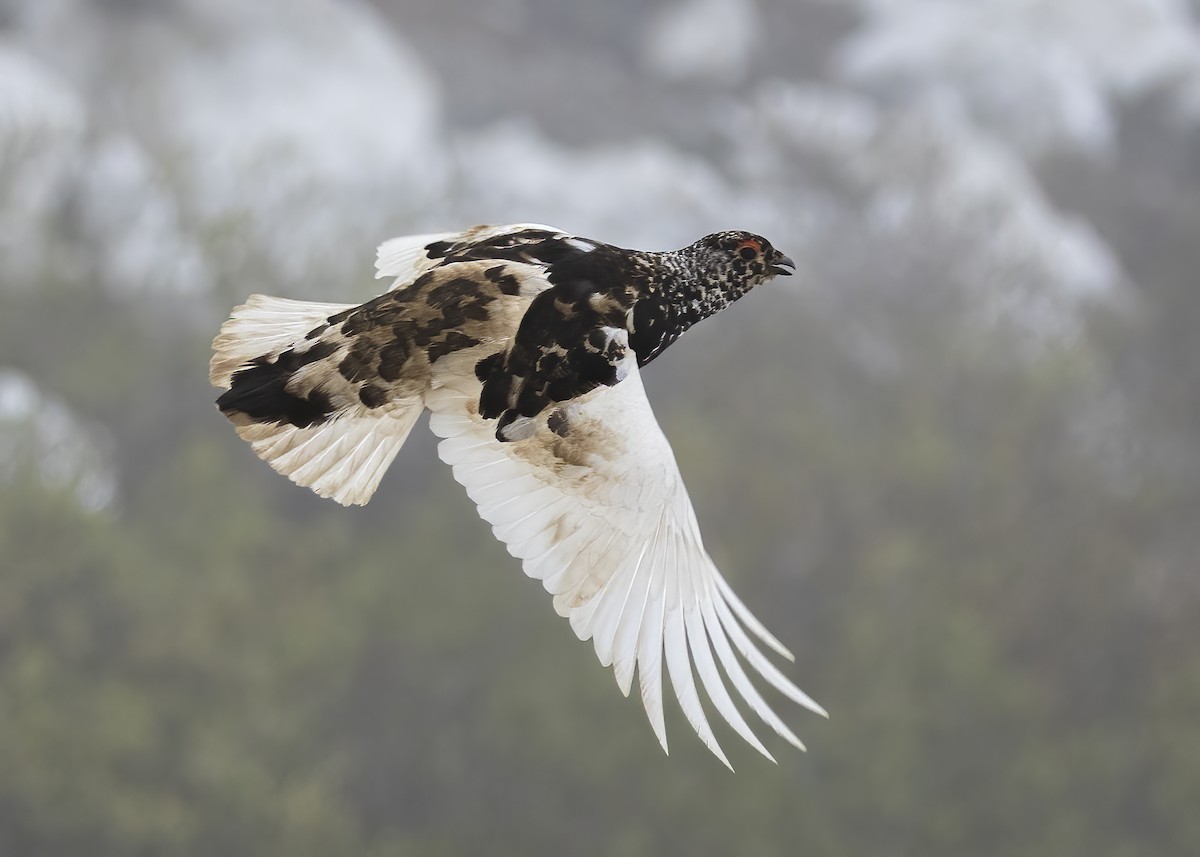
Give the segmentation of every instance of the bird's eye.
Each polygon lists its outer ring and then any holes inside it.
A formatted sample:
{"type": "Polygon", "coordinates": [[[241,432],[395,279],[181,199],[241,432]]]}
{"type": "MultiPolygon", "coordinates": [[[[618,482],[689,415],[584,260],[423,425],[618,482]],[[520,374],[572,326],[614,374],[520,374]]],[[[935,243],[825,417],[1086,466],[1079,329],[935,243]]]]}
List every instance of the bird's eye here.
{"type": "Polygon", "coordinates": [[[736,249],[741,259],[749,261],[757,257],[762,251],[762,246],[760,242],[752,238],[746,238],[737,244],[736,249]]]}

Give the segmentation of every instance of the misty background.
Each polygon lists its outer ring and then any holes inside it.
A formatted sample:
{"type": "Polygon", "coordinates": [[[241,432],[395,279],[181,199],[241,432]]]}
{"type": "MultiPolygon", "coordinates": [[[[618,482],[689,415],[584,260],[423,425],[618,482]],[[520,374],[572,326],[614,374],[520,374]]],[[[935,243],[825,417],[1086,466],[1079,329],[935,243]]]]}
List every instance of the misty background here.
{"type": "Polygon", "coordinates": [[[474,855],[478,854],[1189,855],[1200,853],[1200,21],[1199,0],[681,0],[572,3],[563,0],[0,0],[0,855],[474,855]],[[372,297],[374,246],[392,235],[529,219],[629,247],[666,250],[727,227],[760,231],[800,266],[689,333],[646,372],[646,385],[689,487],[710,551],[745,602],[798,657],[783,670],[832,713],[829,721],[778,705],[810,752],[767,740],[778,767],[717,728],[738,774],[725,772],[668,702],[669,758],[661,753],[637,699],[627,699],[484,525],[419,426],[368,507],[346,510],[292,485],[258,461],[211,404],[208,343],[231,308],[253,292],[345,302],[372,297]]]}

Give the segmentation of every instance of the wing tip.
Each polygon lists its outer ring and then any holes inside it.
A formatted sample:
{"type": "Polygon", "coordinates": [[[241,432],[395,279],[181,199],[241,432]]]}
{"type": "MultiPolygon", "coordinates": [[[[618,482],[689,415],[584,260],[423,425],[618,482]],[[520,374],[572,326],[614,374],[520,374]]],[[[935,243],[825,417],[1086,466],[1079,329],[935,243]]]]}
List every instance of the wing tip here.
{"type": "Polygon", "coordinates": [[[665,755],[669,755],[669,751],[664,719],[660,708],[657,719],[649,711],[651,727],[665,755]]]}

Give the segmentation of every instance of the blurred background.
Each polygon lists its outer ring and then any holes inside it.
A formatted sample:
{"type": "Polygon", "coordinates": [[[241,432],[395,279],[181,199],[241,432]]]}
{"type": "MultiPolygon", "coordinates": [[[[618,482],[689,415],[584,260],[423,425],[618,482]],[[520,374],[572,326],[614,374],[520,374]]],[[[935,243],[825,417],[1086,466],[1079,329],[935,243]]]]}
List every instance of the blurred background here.
{"type": "Polygon", "coordinates": [[[678,0],[577,3],[555,0],[0,0],[0,855],[475,855],[479,854],[1192,855],[1200,853],[1200,43],[1199,0],[678,0]],[[771,740],[778,767],[719,730],[738,773],[729,775],[669,709],[670,758],[660,752],[637,699],[627,700],[477,517],[424,430],[415,432],[370,507],[346,510],[295,487],[259,462],[214,409],[206,377],[210,340],[231,307],[252,292],[343,302],[371,297],[374,245],[394,234],[528,219],[631,247],[666,250],[725,227],[758,230],[800,263],[800,276],[776,281],[686,337],[650,368],[645,382],[688,482],[711,552],[745,601],[798,656],[784,671],[832,712],[829,722],[786,707],[808,755],[771,740]]]}

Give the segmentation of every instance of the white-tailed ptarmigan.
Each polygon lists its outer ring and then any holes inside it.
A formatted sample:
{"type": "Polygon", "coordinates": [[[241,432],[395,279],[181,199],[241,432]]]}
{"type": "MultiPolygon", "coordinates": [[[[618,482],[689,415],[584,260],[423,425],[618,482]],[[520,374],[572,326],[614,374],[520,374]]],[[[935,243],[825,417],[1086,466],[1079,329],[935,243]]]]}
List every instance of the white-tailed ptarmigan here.
{"type": "Polygon", "coordinates": [[[378,248],[377,277],[394,279],[389,291],[360,305],[313,303],[256,295],[235,310],[214,341],[209,379],[222,391],[216,404],[260,457],[293,481],[344,504],[366,504],[421,413],[429,408],[441,455],[506,548],[553,596],[553,606],[582,640],[592,639],[602,665],[613,665],[619,688],[628,696],[636,669],[644,706],[664,751],[662,660],[685,715],[705,744],[728,766],[701,707],[692,667],[714,706],[740,736],[771,759],[734,704],[716,664],[748,706],[789,743],[804,747],[753,687],[738,656],[787,698],[824,716],[824,711],[768,661],[746,631],[786,658],[792,656],[741,603],[709,558],[670,446],[652,415],[639,371],[693,325],[795,264],[762,237],[742,231],[715,233],[671,253],[632,251],[535,224],[474,227],[463,232],[395,238],[378,248]]]}

